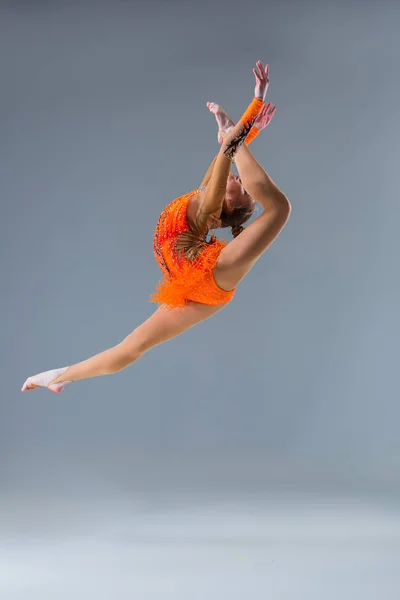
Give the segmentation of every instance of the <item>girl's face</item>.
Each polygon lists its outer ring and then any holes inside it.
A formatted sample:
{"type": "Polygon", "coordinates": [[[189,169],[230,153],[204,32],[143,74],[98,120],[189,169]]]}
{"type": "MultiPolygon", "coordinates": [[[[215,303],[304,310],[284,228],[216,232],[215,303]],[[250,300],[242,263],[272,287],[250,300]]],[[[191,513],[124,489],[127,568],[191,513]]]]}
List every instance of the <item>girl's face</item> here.
{"type": "MultiPolygon", "coordinates": [[[[246,193],[239,177],[230,171],[227,182],[226,191],[223,203],[223,211],[231,212],[235,209],[252,204],[255,201],[246,193]]],[[[221,227],[221,220],[214,217],[212,221],[209,224],[210,229],[215,229],[221,227]]]]}
{"type": "Polygon", "coordinates": [[[225,196],[224,203],[228,211],[232,211],[237,208],[247,205],[249,202],[249,198],[244,189],[240,179],[238,176],[231,172],[230,172],[228,177],[225,196]]]}

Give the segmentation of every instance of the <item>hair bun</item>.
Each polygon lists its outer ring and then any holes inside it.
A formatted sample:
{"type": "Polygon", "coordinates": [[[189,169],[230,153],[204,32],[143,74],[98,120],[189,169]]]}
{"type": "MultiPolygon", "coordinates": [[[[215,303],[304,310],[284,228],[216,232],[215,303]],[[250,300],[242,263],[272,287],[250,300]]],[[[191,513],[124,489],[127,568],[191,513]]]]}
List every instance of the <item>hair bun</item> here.
{"type": "Polygon", "coordinates": [[[244,227],[240,225],[239,226],[233,227],[231,229],[233,237],[236,238],[244,229],[244,227]]]}

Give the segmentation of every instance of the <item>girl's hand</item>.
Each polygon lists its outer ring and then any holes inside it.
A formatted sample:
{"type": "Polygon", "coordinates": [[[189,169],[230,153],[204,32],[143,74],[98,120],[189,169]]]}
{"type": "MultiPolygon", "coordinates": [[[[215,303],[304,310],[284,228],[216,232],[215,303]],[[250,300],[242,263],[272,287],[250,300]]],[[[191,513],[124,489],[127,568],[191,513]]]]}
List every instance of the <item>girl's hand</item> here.
{"type": "Polygon", "coordinates": [[[269,80],[269,64],[266,65],[265,70],[260,60],[258,61],[256,67],[253,71],[256,79],[256,83],[255,87],[254,96],[260,100],[264,101],[270,81],[269,80]]]}
{"type": "Polygon", "coordinates": [[[267,103],[269,104],[265,105],[257,116],[254,125],[260,131],[269,125],[276,111],[276,107],[271,103],[267,103]]]}

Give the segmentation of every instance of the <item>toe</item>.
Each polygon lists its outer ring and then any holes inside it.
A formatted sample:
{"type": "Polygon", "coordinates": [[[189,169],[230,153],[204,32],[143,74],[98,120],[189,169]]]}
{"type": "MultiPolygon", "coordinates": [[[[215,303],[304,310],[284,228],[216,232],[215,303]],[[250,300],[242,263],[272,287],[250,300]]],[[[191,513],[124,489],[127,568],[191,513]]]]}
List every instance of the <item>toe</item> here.
{"type": "Polygon", "coordinates": [[[27,383],[29,384],[24,384],[21,391],[29,391],[37,388],[41,386],[31,383],[27,383]]]}

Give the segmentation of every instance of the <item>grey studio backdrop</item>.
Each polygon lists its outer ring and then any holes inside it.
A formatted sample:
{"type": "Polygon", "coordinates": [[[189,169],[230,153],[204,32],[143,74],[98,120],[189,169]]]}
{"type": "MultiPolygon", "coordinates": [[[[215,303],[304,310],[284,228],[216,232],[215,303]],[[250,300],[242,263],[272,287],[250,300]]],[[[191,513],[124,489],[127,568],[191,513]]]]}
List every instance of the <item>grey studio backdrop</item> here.
{"type": "MultiPolygon", "coordinates": [[[[34,598],[34,589],[25,597],[15,539],[59,539],[108,526],[131,539],[153,540],[162,535],[156,519],[176,518],[186,532],[179,511],[189,511],[194,536],[202,507],[235,506],[256,506],[267,511],[254,525],[253,537],[260,535],[269,507],[303,506],[311,516],[327,507],[352,506],[355,517],[376,512],[394,520],[386,529],[398,545],[399,456],[398,347],[399,99],[399,6],[394,2],[187,2],[9,2],[0,3],[1,311],[0,532],[5,559],[0,577],[7,598],[34,598]],[[121,374],[71,384],[59,397],[41,389],[23,395],[19,390],[28,375],[77,362],[122,340],[157,307],[147,301],[161,275],[152,253],[153,228],[163,207],[174,198],[198,186],[218,148],[214,118],[207,110],[206,101],[220,102],[237,120],[253,95],[253,67],[258,59],[270,63],[271,83],[267,98],[278,106],[276,116],[251,149],[292,202],[292,216],[282,234],[239,287],[234,302],[215,317],[151,352],[121,374]],[[117,525],[139,514],[152,514],[152,532],[117,525]]],[[[385,598],[397,598],[398,584],[392,572],[382,572],[380,584],[389,586],[385,598]]],[[[221,534],[221,519],[216,517],[210,531],[217,537],[233,535],[236,519],[221,534]]],[[[137,597],[167,597],[162,587],[137,597]]],[[[277,582],[275,598],[303,598],[284,593],[277,582]]],[[[58,582],[49,597],[64,598],[58,582]]],[[[279,541],[284,530],[267,533],[279,541]]],[[[303,597],[314,598],[311,587],[303,597]]]]}

